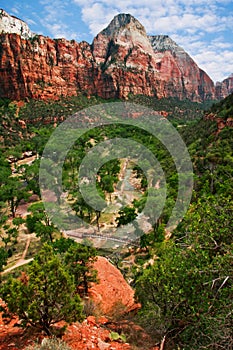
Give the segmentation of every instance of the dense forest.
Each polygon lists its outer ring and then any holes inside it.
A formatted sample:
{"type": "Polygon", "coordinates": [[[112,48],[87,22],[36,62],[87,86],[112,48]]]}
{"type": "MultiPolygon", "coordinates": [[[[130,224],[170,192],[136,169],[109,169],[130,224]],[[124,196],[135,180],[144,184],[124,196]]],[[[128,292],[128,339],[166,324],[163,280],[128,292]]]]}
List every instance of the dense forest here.
{"type": "MultiPolygon", "coordinates": [[[[136,291],[136,297],[143,307],[132,319],[142,326],[153,338],[155,343],[165,342],[165,349],[233,349],[232,329],[233,325],[232,305],[233,293],[232,245],[233,205],[232,199],[233,189],[233,93],[222,101],[206,105],[173,99],[158,99],[142,96],[132,96],[129,101],[158,111],[172,123],[187,146],[193,166],[194,184],[190,205],[183,219],[171,233],[165,229],[175,203],[178,191],[178,180],[175,163],[165,146],[147,132],[131,125],[110,124],[89,130],[70,148],[63,166],[62,184],[74,214],[87,223],[94,223],[97,232],[101,232],[101,224],[106,223],[115,227],[122,227],[133,221],[142,212],[147,200],[153,205],[161,195],[159,189],[149,194],[147,177],[136,163],[130,163],[129,168],[138,187],[137,193],[130,202],[118,209],[116,214],[110,215],[85,202],[78,184],[79,169],[82,159],[93,147],[106,140],[120,137],[139,142],[154,154],[164,173],[167,186],[166,201],[158,218],[154,216],[153,210],[147,212],[150,229],[148,233],[138,226],[134,227],[137,237],[134,248],[125,246],[121,249],[108,249],[94,248],[91,242],[84,241],[77,243],[70,239],[65,239],[59,229],[49,216],[41,199],[41,190],[39,184],[39,169],[44,148],[55,128],[69,116],[88,107],[109,102],[93,96],[89,97],[82,95],[56,101],[40,101],[30,100],[18,103],[4,99],[0,101],[1,124],[0,177],[0,272],[11,266],[15,257],[22,248],[20,242],[20,232],[34,233],[36,238],[32,249],[28,254],[28,258],[35,258],[29,264],[1,275],[1,297],[9,307],[4,311],[19,316],[24,326],[30,325],[43,330],[49,335],[53,334],[53,325],[63,319],[69,323],[82,319],[88,314],[83,305],[83,297],[87,295],[90,282],[99,280],[94,271],[90,269],[97,255],[110,256],[136,291]],[[22,203],[30,203],[27,216],[23,218],[16,213],[22,203]],[[124,263],[130,255],[134,255],[134,263],[129,266],[124,263]]],[[[119,183],[119,177],[122,167],[122,159],[113,159],[105,163],[96,174],[96,186],[100,198],[114,203],[114,193],[119,183]]],[[[54,181],[56,167],[52,162],[46,175],[47,181],[54,181]]],[[[130,344],[135,340],[129,336],[127,340],[130,344]]]]}

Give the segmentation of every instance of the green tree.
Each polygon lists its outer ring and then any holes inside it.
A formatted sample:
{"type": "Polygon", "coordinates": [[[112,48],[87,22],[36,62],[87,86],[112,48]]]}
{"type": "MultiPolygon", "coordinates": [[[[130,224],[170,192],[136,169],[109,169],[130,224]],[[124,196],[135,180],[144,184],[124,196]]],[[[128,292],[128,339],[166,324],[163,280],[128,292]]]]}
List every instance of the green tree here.
{"type": "Polygon", "coordinates": [[[97,196],[94,192],[93,194],[91,187],[90,189],[87,184],[86,190],[84,189],[87,200],[82,197],[82,195],[79,190],[72,194],[75,199],[75,201],[72,206],[72,207],[76,213],[81,217],[79,218],[86,219],[90,222],[90,221],[95,220],[97,227],[98,231],[100,228],[99,221],[101,216],[101,212],[103,208],[102,198],[104,198],[104,194],[100,188],[97,188],[97,196]]]}
{"type": "Polygon", "coordinates": [[[184,219],[177,228],[176,235],[177,237],[181,237],[187,234],[187,243],[190,239],[190,244],[194,245],[194,236],[196,244],[209,251],[211,255],[215,255],[218,253],[222,255],[229,251],[232,241],[233,214],[233,207],[232,196],[220,194],[222,195],[203,197],[197,200],[197,202],[191,205],[184,219]]]}
{"type": "Polygon", "coordinates": [[[77,244],[73,239],[69,238],[66,238],[62,237],[52,242],[52,246],[55,253],[58,254],[63,254],[67,252],[70,247],[75,245],[77,244]]]}
{"type": "Polygon", "coordinates": [[[33,191],[33,193],[38,195],[39,196],[40,196],[39,177],[39,164],[40,166],[39,160],[35,160],[32,165],[23,165],[22,167],[24,170],[22,176],[27,185],[28,190],[33,191]]]}
{"type": "Polygon", "coordinates": [[[98,173],[99,177],[98,176],[98,181],[102,190],[110,194],[110,202],[111,200],[111,195],[114,191],[114,184],[118,182],[118,177],[120,170],[120,162],[118,159],[114,159],[105,163],[101,168],[98,173]]]}
{"type": "Polygon", "coordinates": [[[231,331],[232,315],[231,311],[233,287],[231,278],[232,274],[231,260],[233,255],[229,253],[222,257],[218,256],[211,260],[209,253],[200,247],[184,249],[169,242],[160,247],[157,258],[153,266],[146,269],[138,279],[136,285],[137,295],[142,305],[142,313],[143,324],[161,340],[165,336],[168,343],[174,339],[176,346],[175,348],[190,349],[196,348],[201,349],[217,349],[223,347],[230,350],[233,340],[231,331]]]}
{"type": "Polygon", "coordinates": [[[91,217],[93,212],[93,208],[87,204],[82,195],[80,192],[81,191],[75,191],[73,194],[74,199],[75,197],[75,201],[72,205],[73,210],[74,210],[79,217],[83,219],[86,217],[87,217],[88,221],[91,221],[91,217]]]}
{"type": "Polygon", "coordinates": [[[10,248],[14,246],[17,242],[18,236],[18,230],[16,227],[12,226],[14,227],[9,226],[11,225],[5,224],[2,228],[0,232],[0,237],[3,244],[4,242],[4,248],[7,250],[9,247],[8,245],[10,244],[10,248]]]}
{"type": "Polygon", "coordinates": [[[0,247],[0,272],[3,271],[3,266],[5,266],[7,264],[8,254],[6,250],[2,247],[0,247]]]}
{"type": "Polygon", "coordinates": [[[119,216],[116,218],[117,226],[125,225],[133,221],[137,216],[135,208],[126,206],[123,209],[118,212],[119,216]]]}
{"type": "Polygon", "coordinates": [[[26,224],[30,233],[31,233],[35,232],[38,238],[39,236],[43,242],[48,241],[53,242],[53,234],[56,230],[47,213],[42,202],[38,202],[31,205],[28,209],[28,211],[32,213],[26,217],[26,224]]]}
{"type": "Polygon", "coordinates": [[[29,196],[28,190],[27,189],[23,182],[21,181],[19,177],[9,177],[6,181],[4,187],[1,187],[1,196],[3,201],[8,202],[12,216],[14,219],[15,217],[16,211],[19,205],[21,200],[27,200],[29,196]]]}
{"type": "Polygon", "coordinates": [[[45,127],[37,128],[33,128],[32,131],[33,135],[34,135],[30,141],[32,146],[33,152],[34,150],[37,154],[42,155],[44,148],[53,130],[50,126],[48,128],[47,126],[45,127]]]}
{"type": "Polygon", "coordinates": [[[52,326],[56,323],[63,320],[69,323],[82,319],[82,307],[80,298],[75,292],[76,290],[73,276],[69,275],[66,267],[61,261],[58,256],[54,254],[51,246],[46,243],[28,268],[27,275],[19,279],[9,277],[7,281],[2,288],[2,298],[7,304],[8,310],[12,313],[18,315],[24,326],[29,325],[43,330],[50,336],[53,332],[52,326]]]}
{"type": "Polygon", "coordinates": [[[8,255],[8,257],[12,255],[14,247],[17,244],[18,240],[19,230],[19,226],[25,222],[22,218],[14,218],[11,223],[12,224],[7,223],[7,219],[6,218],[2,220],[2,226],[0,226],[0,237],[1,241],[4,245],[4,248],[8,255]]]}
{"type": "Polygon", "coordinates": [[[93,264],[96,259],[97,253],[96,249],[93,247],[81,244],[75,242],[75,244],[71,244],[64,257],[64,260],[69,269],[70,273],[74,276],[77,287],[79,291],[83,290],[84,294],[87,295],[90,282],[97,282],[97,272],[93,268],[93,264]]]}
{"type": "Polygon", "coordinates": [[[199,199],[197,203],[192,204],[182,223],[177,227],[173,240],[155,245],[152,251],[156,258],[154,264],[141,272],[136,279],[137,294],[143,306],[142,311],[144,322],[151,326],[150,330],[157,329],[157,335],[162,339],[165,335],[168,342],[174,339],[177,346],[188,350],[193,348],[204,349],[231,349],[233,342],[231,330],[232,324],[232,299],[233,295],[232,244],[232,199],[222,195],[217,197],[213,196],[206,198],[199,199]]]}
{"type": "Polygon", "coordinates": [[[5,184],[8,178],[11,174],[11,169],[9,164],[5,158],[1,150],[0,152],[0,188],[5,184]]]}

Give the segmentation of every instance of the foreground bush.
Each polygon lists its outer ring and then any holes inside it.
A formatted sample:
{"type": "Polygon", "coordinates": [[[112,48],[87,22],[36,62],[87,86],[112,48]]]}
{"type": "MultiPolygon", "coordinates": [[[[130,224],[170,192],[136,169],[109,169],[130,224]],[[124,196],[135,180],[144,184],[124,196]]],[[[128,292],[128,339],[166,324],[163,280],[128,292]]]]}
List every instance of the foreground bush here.
{"type": "Polygon", "coordinates": [[[6,302],[9,312],[18,315],[21,321],[22,326],[30,325],[46,332],[47,335],[53,335],[53,324],[63,320],[69,323],[83,320],[82,309],[82,305],[80,297],[76,293],[76,286],[74,282],[74,277],[67,272],[67,268],[62,261],[53,251],[51,246],[46,243],[28,268],[27,274],[22,275],[20,279],[10,277],[3,285],[2,290],[2,299],[6,302]]]}

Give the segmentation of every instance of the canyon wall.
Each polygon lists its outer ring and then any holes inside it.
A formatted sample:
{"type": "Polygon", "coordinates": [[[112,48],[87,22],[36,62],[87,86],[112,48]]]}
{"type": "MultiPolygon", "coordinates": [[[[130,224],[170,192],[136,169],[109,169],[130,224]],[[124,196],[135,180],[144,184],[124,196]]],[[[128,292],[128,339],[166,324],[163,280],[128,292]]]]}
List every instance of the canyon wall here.
{"type": "Polygon", "coordinates": [[[18,100],[27,98],[54,99],[64,96],[70,96],[85,93],[89,95],[97,95],[104,98],[120,98],[127,99],[130,94],[136,95],[140,94],[159,97],[176,97],[180,99],[189,99],[193,101],[202,101],[216,98],[214,83],[206,73],[200,69],[190,56],[166,35],[148,36],[144,28],[138,20],[127,14],[120,14],[113,19],[107,28],[100,32],[94,39],[92,44],[85,42],[78,43],[73,40],[69,41],[64,39],[53,39],[39,35],[32,35],[27,38],[16,31],[12,33],[2,32],[0,36],[0,75],[1,79],[0,96],[18,100]]]}

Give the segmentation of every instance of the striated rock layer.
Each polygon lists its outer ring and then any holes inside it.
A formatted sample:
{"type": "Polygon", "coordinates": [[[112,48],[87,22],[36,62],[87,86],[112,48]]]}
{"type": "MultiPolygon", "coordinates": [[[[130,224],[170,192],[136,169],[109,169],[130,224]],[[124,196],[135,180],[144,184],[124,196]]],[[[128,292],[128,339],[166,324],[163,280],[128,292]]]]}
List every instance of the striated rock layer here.
{"type": "Polygon", "coordinates": [[[187,98],[194,101],[201,101],[215,98],[215,87],[213,82],[205,72],[201,70],[186,52],[167,36],[147,36],[145,29],[135,18],[127,14],[120,14],[113,19],[109,26],[98,34],[91,45],[86,42],[79,43],[62,39],[52,39],[39,35],[26,39],[17,34],[9,33],[2,33],[0,37],[0,73],[1,79],[0,96],[18,100],[28,98],[44,99],[75,95],[79,93],[94,94],[104,98],[128,98],[129,94],[142,94],[150,96],[165,97],[177,97],[181,99],[187,98]]]}

